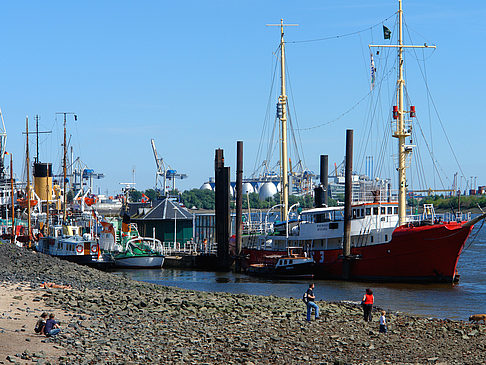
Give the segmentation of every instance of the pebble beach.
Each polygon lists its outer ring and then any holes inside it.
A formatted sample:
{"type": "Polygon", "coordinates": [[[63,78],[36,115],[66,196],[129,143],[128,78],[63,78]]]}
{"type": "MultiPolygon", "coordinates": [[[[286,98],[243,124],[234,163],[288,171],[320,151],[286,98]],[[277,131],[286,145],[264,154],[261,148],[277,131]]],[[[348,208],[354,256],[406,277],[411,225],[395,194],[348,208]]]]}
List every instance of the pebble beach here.
{"type": "Polygon", "coordinates": [[[317,302],[321,310],[321,319],[306,323],[305,306],[300,298],[291,298],[193,291],[134,281],[125,277],[78,265],[7,244],[0,244],[0,292],[3,298],[0,302],[0,363],[44,364],[287,364],[486,364],[486,326],[481,324],[422,317],[387,310],[388,334],[379,333],[379,308],[375,308],[372,323],[364,323],[361,306],[351,303],[317,302]],[[59,335],[49,338],[33,334],[33,327],[42,311],[54,312],[60,321],[62,330],[59,335]],[[73,289],[44,289],[39,286],[43,282],[71,285],[73,289]]]}

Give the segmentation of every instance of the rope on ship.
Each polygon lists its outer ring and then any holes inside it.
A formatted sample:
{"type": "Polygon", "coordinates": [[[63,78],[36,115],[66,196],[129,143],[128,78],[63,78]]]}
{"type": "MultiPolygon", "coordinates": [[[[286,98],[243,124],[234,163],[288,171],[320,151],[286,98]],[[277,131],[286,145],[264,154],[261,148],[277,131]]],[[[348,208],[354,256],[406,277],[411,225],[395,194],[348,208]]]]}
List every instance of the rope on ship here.
{"type": "Polygon", "coordinates": [[[324,41],[333,39],[337,39],[346,37],[351,36],[365,32],[370,31],[375,28],[381,26],[385,22],[390,19],[395,17],[396,16],[396,12],[384,19],[380,22],[367,28],[352,32],[348,33],[320,38],[306,40],[288,41],[284,43],[288,44],[290,43],[294,44],[301,43],[306,43],[324,41]]]}

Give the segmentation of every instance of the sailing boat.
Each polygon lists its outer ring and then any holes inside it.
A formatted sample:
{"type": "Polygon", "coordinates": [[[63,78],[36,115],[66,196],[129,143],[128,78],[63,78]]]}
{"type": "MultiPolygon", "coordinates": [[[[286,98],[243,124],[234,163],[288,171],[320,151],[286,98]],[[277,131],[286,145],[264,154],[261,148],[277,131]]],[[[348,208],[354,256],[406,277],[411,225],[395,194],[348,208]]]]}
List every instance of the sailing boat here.
{"type": "MultiPolygon", "coordinates": [[[[393,196],[379,192],[371,192],[357,201],[352,201],[351,187],[348,194],[350,203],[347,211],[341,207],[327,207],[310,209],[301,213],[298,225],[286,230],[245,240],[246,245],[241,252],[246,256],[246,266],[264,262],[266,258],[285,254],[288,247],[303,247],[315,261],[315,274],[316,278],[392,282],[441,282],[452,283],[458,279],[456,266],[465,243],[475,223],[485,218],[485,214],[471,220],[469,215],[446,214],[442,216],[436,215],[432,205],[424,205],[424,213],[420,216],[406,216],[406,158],[413,146],[405,145],[405,139],[411,134],[405,126],[405,114],[415,117],[415,110],[411,107],[409,111],[405,110],[403,69],[404,65],[403,52],[405,48],[416,48],[428,46],[408,46],[403,44],[402,31],[402,1],[399,0],[399,31],[397,44],[379,47],[394,47],[398,49],[398,60],[397,105],[393,109],[393,116],[396,128],[392,136],[398,139],[399,160],[398,171],[399,190],[398,201],[393,201],[393,196]],[[347,223],[350,229],[344,229],[347,223]]],[[[283,112],[280,118],[282,125],[286,123],[285,86],[283,85],[279,101],[282,105],[283,112]]],[[[284,219],[288,220],[287,214],[288,197],[284,179],[283,189],[284,219]]],[[[286,128],[282,127],[282,152],[285,148],[286,128]]],[[[285,174],[286,158],[282,158],[283,172],[285,174]]],[[[283,59],[283,27],[282,25],[281,47],[283,59]]],[[[282,75],[282,84],[286,81],[282,75]]]]}

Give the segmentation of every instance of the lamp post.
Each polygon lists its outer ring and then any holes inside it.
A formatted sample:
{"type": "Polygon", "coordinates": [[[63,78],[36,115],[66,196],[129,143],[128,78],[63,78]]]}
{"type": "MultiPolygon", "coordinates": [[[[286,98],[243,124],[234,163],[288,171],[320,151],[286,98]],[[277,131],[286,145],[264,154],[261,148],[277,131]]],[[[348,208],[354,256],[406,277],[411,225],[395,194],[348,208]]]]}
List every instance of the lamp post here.
{"type": "Polygon", "coordinates": [[[271,210],[273,210],[273,209],[284,205],[282,204],[278,204],[273,206],[267,211],[265,218],[265,235],[267,232],[268,216],[271,210]]]}
{"type": "Polygon", "coordinates": [[[289,234],[288,229],[289,215],[291,211],[295,206],[299,206],[301,204],[298,202],[294,204],[289,208],[289,209],[287,213],[286,228],[286,238],[288,242],[288,236],[289,234]]]}

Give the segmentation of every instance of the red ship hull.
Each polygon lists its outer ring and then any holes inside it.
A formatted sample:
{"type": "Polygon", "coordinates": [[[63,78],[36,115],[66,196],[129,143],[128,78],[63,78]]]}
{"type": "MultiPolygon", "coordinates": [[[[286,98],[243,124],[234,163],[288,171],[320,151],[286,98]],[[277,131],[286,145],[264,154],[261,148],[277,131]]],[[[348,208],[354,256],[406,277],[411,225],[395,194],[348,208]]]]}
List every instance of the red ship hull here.
{"type": "MultiPolygon", "coordinates": [[[[395,282],[453,282],[455,278],[457,263],[465,243],[473,227],[463,227],[463,223],[452,222],[445,224],[427,225],[416,227],[403,226],[396,228],[390,241],[386,243],[351,248],[351,254],[356,258],[350,260],[350,279],[360,281],[395,282]]],[[[343,265],[342,250],[338,249],[332,250],[318,250],[310,251],[315,263],[315,277],[321,279],[343,279],[343,265]]],[[[279,251],[274,251],[254,249],[243,249],[243,253],[247,258],[247,264],[262,262],[265,256],[283,253],[279,251]]]]}

